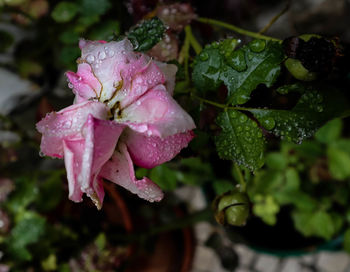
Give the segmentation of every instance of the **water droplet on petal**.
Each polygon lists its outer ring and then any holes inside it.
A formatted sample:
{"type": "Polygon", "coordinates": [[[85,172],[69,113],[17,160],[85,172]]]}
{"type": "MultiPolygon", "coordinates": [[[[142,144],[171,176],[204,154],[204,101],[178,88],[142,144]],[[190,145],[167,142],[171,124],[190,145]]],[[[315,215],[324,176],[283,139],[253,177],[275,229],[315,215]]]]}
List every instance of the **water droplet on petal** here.
{"type": "Polygon", "coordinates": [[[104,51],[100,51],[102,52],[99,52],[98,57],[100,60],[104,60],[106,57],[106,53],[104,51]]]}
{"type": "Polygon", "coordinates": [[[90,64],[91,64],[95,61],[95,57],[93,55],[89,54],[88,56],[87,54],[86,61],[90,64]]]}

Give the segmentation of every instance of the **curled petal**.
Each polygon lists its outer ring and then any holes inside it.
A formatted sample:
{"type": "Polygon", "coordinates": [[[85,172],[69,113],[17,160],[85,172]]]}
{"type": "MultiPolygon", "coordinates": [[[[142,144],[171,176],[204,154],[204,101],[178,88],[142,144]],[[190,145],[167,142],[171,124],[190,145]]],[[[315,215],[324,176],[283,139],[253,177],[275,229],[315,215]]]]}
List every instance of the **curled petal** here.
{"type": "Polygon", "coordinates": [[[62,141],[66,139],[80,138],[81,130],[87,119],[89,114],[90,114],[99,119],[107,119],[108,108],[102,103],[94,101],[87,101],[82,103],[73,105],[58,112],[53,112],[46,115],[46,117],[36,124],[37,130],[42,134],[41,147],[41,151],[44,155],[61,158],[63,157],[63,150],[62,141]]]}
{"type": "Polygon", "coordinates": [[[141,97],[134,103],[123,110],[120,117],[116,116],[116,121],[124,123],[134,130],[141,133],[145,133],[149,136],[153,135],[164,138],[175,134],[182,133],[195,128],[195,125],[192,119],[177,103],[166,90],[163,85],[158,85],[141,97]]]}
{"type": "Polygon", "coordinates": [[[67,139],[63,141],[64,145],[65,166],[66,166],[69,185],[69,195],[72,200],[77,201],[81,201],[81,194],[85,193],[93,200],[97,207],[101,207],[103,200],[104,193],[100,178],[97,178],[98,173],[103,165],[112,155],[120,135],[124,127],[113,122],[96,119],[90,114],[83,128],[82,139],[67,139]]]}
{"type": "Polygon", "coordinates": [[[125,188],[131,192],[138,195],[139,197],[147,200],[151,202],[156,201],[160,201],[163,197],[163,193],[159,187],[149,179],[146,177],[140,180],[136,179],[133,164],[129,154],[126,146],[123,142],[119,142],[118,147],[114,153],[111,160],[106,163],[101,170],[100,175],[104,178],[113,182],[125,188]]]}
{"type": "Polygon", "coordinates": [[[155,136],[147,136],[143,134],[128,130],[124,137],[131,157],[135,164],[141,167],[148,168],[152,168],[158,165],[168,161],[175,157],[181,150],[187,146],[189,142],[193,139],[194,135],[193,131],[188,131],[184,133],[180,133],[163,138],[155,136]]]}
{"type": "Polygon", "coordinates": [[[78,102],[82,102],[83,100],[87,100],[91,98],[95,98],[99,96],[101,91],[101,85],[97,78],[96,78],[92,72],[90,65],[86,63],[78,64],[78,69],[77,73],[69,71],[65,74],[71,84],[70,87],[72,87],[73,91],[78,97],[78,102]]]}
{"type": "Polygon", "coordinates": [[[82,159],[82,155],[84,151],[84,139],[79,139],[77,140],[64,140],[63,142],[65,169],[66,167],[67,174],[69,193],[69,198],[73,201],[78,202],[82,201],[82,197],[83,193],[80,185],[78,182],[78,176],[81,171],[82,159]]]}

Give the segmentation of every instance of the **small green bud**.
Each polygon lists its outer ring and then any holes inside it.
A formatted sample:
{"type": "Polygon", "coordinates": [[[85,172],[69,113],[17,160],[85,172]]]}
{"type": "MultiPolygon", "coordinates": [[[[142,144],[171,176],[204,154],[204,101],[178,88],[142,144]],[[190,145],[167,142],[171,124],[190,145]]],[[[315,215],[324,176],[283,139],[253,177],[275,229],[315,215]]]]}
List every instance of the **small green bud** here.
{"type": "Polygon", "coordinates": [[[311,72],[306,69],[303,65],[300,60],[289,58],[285,61],[285,66],[288,70],[296,79],[304,81],[311,81],[316,79],[316,73],[311,72]]]}
{"type": "Polygon", "coordinates": [[[248,197],[246,193],[243,193],[235,189],[217,197],[216,198],[213,203],[213,207],[215,214],[215,218],[218,223],[224,225],[228,224],[234,226],[244,226],[249,215],[250,211],[250,202],[248,197]]]}

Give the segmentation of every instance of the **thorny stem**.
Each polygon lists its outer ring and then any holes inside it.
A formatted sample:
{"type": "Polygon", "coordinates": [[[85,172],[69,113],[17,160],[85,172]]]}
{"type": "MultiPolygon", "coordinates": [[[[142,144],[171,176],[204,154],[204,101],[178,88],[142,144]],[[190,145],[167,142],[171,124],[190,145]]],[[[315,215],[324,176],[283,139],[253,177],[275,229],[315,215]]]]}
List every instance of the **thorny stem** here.
{"type": "Polygon", "coordinates": [[[286,5],[282,11],[281,11],[271,19],[269,23],[261,30],[260,30],[258,34],[262,34],[266,32],[281,16],[287,12],[290,6],[290,1],[288,1],[286,5]]]}
{"type": "Polygon", "coordinates": [[[198,17],[196,20],[203,23],[221,27],[231,30],[242,35],[248,36],[253,38],[260,39],[275,41],[281,42],[281,40],[279,39],[267,36],[254,32],[249,31],[227,23],[220,21],[208,18],[198,17]]]}
{"type": "Polygon", "coordinates": [[[234,169],[238,177],[238,181],[240,185],[240,192],[246,192],[246,183],[242,174],[241,170],[238,165],[238,164],[234,162],[234,169]]]}
{"type": "Polygon", "coordinates": [[[190,25],[188,25],[185,27],[185,31],[186,37],[188,37],[190,44],[193,48],[197,55],[202,51],[202,47],[192,33],[192,30],[190,25]]]}

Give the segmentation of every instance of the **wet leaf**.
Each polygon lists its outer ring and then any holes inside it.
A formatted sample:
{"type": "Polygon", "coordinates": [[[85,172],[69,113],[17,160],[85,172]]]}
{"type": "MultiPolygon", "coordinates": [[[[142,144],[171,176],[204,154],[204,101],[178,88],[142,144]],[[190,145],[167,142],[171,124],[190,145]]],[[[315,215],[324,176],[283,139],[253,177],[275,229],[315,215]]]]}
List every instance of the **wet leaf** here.
{"type": "Polygon", "coordinates": [[[164,25],[160,19],[156,17],[151,18],[153,19],[143,21],[143,22],[134,28],[130,30],[130,31],[127,35],[128,39],[132,42],[135,51],[146,51],[150,49],[161,40],[163,36],[166,29],[164,25]]]}
{"type": "Polygon", "coordinates": [[[227,86],[228,90],[227,102],[231,104],[245,104],[250,98],[251,92],[260,84],[265,84],[268,88],[274,83],[280,72],[280,65],[284,58],[282,47],[279,43],[270,41],[259,40],[255,40],[237,50],[230,52],[220,49],[220,44],[207,46],[196,59],[193,74],[193,80],[195,85],[198,90],[203,91],[209,90],[213,91],[223,83],[227,86]]]}
{"type": "Polygon", "coordinates": [[[216,146],[219,156],[223,159],[233,160],[239,164],[247,167],[252,170],[260,168],[263,164],[264,160],[263,161],[264,140],[260,129],[255,122],[239,111],[233,110],[228,110],[219,114],[217,121],[218,124],[222,129],[221,133],[215,138],[216,146]]]}
{"type": "Polygon", "coordinates": [[[315,236],[323,238],[328,240],[328,239],[332,238],[336,231],[336,227],[333,222],[331,215],[323,211],[309,212],[305,212],[295,211],[292,215],[296,229],[301,232],[305,236],[315,236]]]}
{"type": "Polygon", "coordinates": [[[316,132],[315,137],[319,142],[326,143],[331,143],[333,142],[341,136],[342,128],[343,128],[343,124],[341,119],[335,119],[327,123],[316,132]]]}
{"type": "MultiPolygon", "coordinates": [[[[338,90],[330,89],[324,91],[320,91],[313,89],[304,89],[307,87],[301,87],[303,88],[298,90],[301,94],[300,99],[292,110],[259,109],[253,109],[249,110],[258,120],[263,127],[278,136],[289,141],[300,143],[306,138],[311,137],[316,131],[319,128],[328,121],[334,118],[341,116],[348,106],[345,98],[338,90]]],[[[294,86],[290,90],[295,91],[294,86]]]]}

